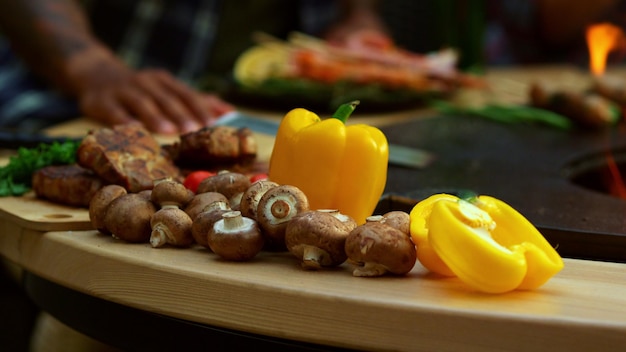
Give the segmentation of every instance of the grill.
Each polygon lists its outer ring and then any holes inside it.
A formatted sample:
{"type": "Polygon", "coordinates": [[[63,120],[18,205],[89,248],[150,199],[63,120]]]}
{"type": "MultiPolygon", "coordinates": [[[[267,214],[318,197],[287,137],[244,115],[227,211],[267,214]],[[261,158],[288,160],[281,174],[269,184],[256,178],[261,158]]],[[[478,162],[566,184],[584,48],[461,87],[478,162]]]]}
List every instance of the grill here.
{"type": "Polygon", "coordinates": [[[611,156],[622,173],[626,175],[626,126],[596,131],[570,130],[566,131],[538,125],[505,124],[468,116],[434,116],[382,128],[390,142],[426,150],[435,154],[436,159],[428,167],[419,170],[390,166],[385,196],[378,210],[394,208],[408,210],[418,201],[432,194],[444,192],[459,195],[471,192],[497,197],[510,204],[530,220],[563,257],[620,262],[626,262],[626,200],[611,194],[611,184],[607,171],[607,155],[611,156]]]}

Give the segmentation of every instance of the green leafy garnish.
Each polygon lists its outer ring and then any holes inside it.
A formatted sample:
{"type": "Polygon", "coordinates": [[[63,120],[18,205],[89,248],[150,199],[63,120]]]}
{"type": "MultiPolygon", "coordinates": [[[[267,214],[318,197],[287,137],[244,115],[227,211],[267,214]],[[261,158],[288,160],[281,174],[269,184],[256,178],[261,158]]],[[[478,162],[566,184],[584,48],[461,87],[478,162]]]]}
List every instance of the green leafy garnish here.
{"type": "MultiPolygon", "coordinates": [[[[347,81],[340,81],[330,84],[319,82],[313,80],[271,77],[253,86],[247,86],[235,83],[227,88],[222,88],[222,94],[230,101],[239,101],[243,104],[258,104],[265,108],[269,107],[284,109],[296,105],[320,112],[332,113],[342,104],[348,101],[360,100],[362,111],[398,109],[423,105],[426,100],[434,97],[438,98],[446,94],[442,92],[416,91],[411,89],[389,88],[379,84],[363,84],[347,81]]],[[[201,87],[206,90],[211,90],[216,84],[211,85],[210,81],[205,81],[201,87]]]]}
{"type": "Polygon", "coordinates": [[[478,107],[460,107],[448,102],[440,101],[433,101],[432,106],[440,112],[448,114],[458,114],[476,116],[486,118],[495,121],[505,123],[538,123],[562,129],[567,129],[571,128],[573,124],[570,119],[560,114],[547,110],[528,106],[518,105],[508,105],[488,104],[478,107]]]}
{"type": "Polygon", "coordinates": [[[32,183],[32,176],[34,172],[46,166],[71,164],[76,162],[76,153],[81,141],[69,140],[62,142],[55,142],[48,144],[41,144],[37,147],[33,148],[19,148],[16,155],[10,157],[8,164],[0,168],[0,196],[18,196],[22,195],[30,190],[32,183]]]}

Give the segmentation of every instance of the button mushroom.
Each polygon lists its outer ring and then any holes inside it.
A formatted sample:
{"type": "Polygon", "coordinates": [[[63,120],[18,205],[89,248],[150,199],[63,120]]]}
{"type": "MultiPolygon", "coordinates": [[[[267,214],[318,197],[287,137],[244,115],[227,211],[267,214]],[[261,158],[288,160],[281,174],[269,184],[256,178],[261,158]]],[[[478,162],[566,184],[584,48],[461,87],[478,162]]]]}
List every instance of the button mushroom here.
{"type": "Polygon", "coordinates": [[[348,216],[340,213],[338,210],[311,210],[296,215],[287,225],[285,236],[285,241],[288,251],[301,260],[302,267],[305,269],[315,270],[325,267],[333,267],[342,264],[347,258],[345,250],[345,242],[347,237],[350,233],[357,225],[355,220],[348,216]]]}
{"type": "Polygon", "coordinates": [[[410,237],[401,231],[378,221],[370,221],[357,227],[348,235],[345,245],[345,250],[347,255],[350,260],[356,263],[362,263],[362,266],[356,267],[353,271],[353,276],[366,277],[381,276],[388,272],[397,275],[404,275],[411,271],[416,262],[416,249],[410,237]]]}
{"type": "Polygon", "coordinates": [[[241,200],[239,209],[244,217],[248,217],[257,220],[257,215],[258,205],[262,196],[270,189],[279,186],[277,183],[265,179],[254,182],[250,185],[243,194],[241,200]]]}
{"type": "Polygon", "coordinates": [[[146,199],[151,201],[151,199],[152,189],[146,189],[148,190],[143,190],[137,193],[139,195],[145,198],[146,199]]]}
{"type": "Polygon", "coordinates": [[[177,207],[172,205],[168,205],[163,207],[152,215],[150,222],[151,229],[150,244],[155,248],[161,247],[167,244],[179,247],[183,247],[190,246],[193,242],[193,238],[191,232],[192,220],[184,211],[177,207]]]}
{"type": "Polygon", "coordinates": [[[150,244],[155,248],[169,244],[180,247],[190,246],[193,242],[193,238],[191,232],[192,220],[190,216],[181,208],[186,206],[195,195],[181,183],[170,178],[165,178],[154,181],[154,186],[151,193],[151,200],[161,207],[151,218],[150,222],[151,230],[150,244]]]}
{"type": "Polygon", "coordinates": [[[231,210],[230,206],[225,197],[223,201],[215,201],[205,207],[203,211],[198,214],[193,221],[191,230],[192,236],[197,244],[210,249],[208,242],[208,234],[211,230],[216,222],[221,219],[223,214],[231,210]]]}
{"type": "Polygon", "coordinates": [[[104,219],[104,223],[107,231],[117,238],[130,242],[147,242],[151,235],[150,219],[157,210],[155,204],[146,197],[137,193],[130,193],[117,197],[112,201],[107,209],[104,219]]]}
{"type": "Polygon", "coordinates": [[[228,199],[223,194],[216,192],[206,192],[204,193],[196,194],[187,205],[184,209],[187,214],[195,221],[196,216],[205,210],[208,206],[214,202],[224,202],[229,203],[228,199]]]}
{"type": "Polygon", "coordinates": [[[410,236],[410,216],[407,212],[401,211],[391,211],[382,215],[381,223],[385,224],[395,228],[410,236]]]}
{"type": "Polygon", "coordinates": [[[91,224],[95,229],[104,234],[109,235],[111,234],[106,228],[104,221],[107,209],[111,202],[118,197],[127,194],[127,190],[123,187],[119,185],[108,185],[99,189],[90,200],[88,212],[91,224]]]}
{"type": "Polygon", "coordinates": [[[228,198],[233,209],[238,209],[243,193],[250,185],[250,181],[248,177],[240,173],[227,171],[219,171],[216,175],[208,177],[199,184],[197,189],[197,193],[214,192],[219,192],[228,198]]]}
{"type": "Polygon", "coordinates": [[[151,200],[155,203],[162,207],[168,206],[172,205],[181,208],[187,205],[194,195],[194,194],[181,183],[170,178],[163,178],[165,179],[155,180],[151,195],[151,200]]]}
{"type": "Polygon", "coordinates": [[[285,231],[288,223],[294,216],[305,211],[309,210],[309,204],[306,195],[297,187],[290,185],[282,185],[269,189],[260,199],[257,210],[257,220],[262,231],[265,236],[269,246],[273,249],[281,250],[285,249],[285,231]]]}
{"type": "Polygon", "coordinates": [[[256,256],[262,249],[264,245],[264,238],[256,222],[249,218],[241,216],[240,211],[231,211],[223,214],[221,219],[216,222],[207,237],[209,246],[212,251],[224,259],[234,261],[244,261],[249,260],[256,256]]]}

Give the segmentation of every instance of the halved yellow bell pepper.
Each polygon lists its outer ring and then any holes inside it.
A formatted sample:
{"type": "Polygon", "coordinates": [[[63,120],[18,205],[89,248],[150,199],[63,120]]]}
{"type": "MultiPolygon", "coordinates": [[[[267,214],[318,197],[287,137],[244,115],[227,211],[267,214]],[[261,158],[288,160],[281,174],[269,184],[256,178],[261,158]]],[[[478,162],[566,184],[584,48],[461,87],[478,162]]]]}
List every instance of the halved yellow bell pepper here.
{"type": "Polygon", "coordinates": [[[457,197],[449,194],[435,194],[421,201],[413,207],[410,213],[410,234],[413,241],[416,246],[417,258],[424,267],[431,271],[444,276],[456,276],[450,269],[441,259],[430,244],[428,237],[429,232],[427,219],[430,217],[433,205],[438,201],[444,199],[453,200],[457,200],[457,197]]]}
{"type": "Polygon", "coordinates": [[[385,188],[387,173],[389,152],[386,136],[377,128],[363,124],[345,125],[345,121],[359,102],[341,105],[332,118],[321,120],[318,115],[308,110],[300,108],[294,109],[287,113],[280,123],[269,164],[269,178],[274,182],[293,185],[299,188],[306,194],[311,209],[337,209],[341,212],[352,217],[360,224],[365,222],[366,217],[372,214],[385,188]]]}
{"type": "MultiPolygon", "coordinates": [[[[487,196],[478,196],[470,202],[448,195],[430,199],[430,213],[421,218],[419,213],[411,213],[412,233],[419,228],[414,223],[426,222],[427,232],[427,244],[431,247],[432,251],[451,272],[473,288],[487,293],[500,293],[518,289],[525,290],[538,288],[562,269],[564,264],[558,253],[532,224],[516,210],[501,200],[487,196]]],[[[433,267],[438,272],[445,270],[440,267],[433,267]]],[[[433,265],[423,265],[432,270],[433,265]]]]}

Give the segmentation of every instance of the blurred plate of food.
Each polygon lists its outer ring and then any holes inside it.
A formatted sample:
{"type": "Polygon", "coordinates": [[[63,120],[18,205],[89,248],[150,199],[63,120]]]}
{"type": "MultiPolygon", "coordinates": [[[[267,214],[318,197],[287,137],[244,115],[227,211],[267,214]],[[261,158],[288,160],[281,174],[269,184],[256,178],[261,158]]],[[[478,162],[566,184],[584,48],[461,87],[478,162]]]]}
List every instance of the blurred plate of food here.
{"type": "Polygon", "coordinates": [[[282,109],[300,106],[322,111],[331,111],[347,101],[359,99],[364,110],[393,110],[422,105],[431,98],[444,99],[460,88],[481,86],[483,82],[480,77],[462,72],[457,69],[458,55],[454,49],[444,49],[426,54],[414,53],[400,48],[391,43],[384,43],[352,45],[335,45],[323,40],[294,31],[285,41],[260,33],[255,34],[256,44],[241,54],[235,63],[230,84],[222,85],[220,91],[225,98],[235,103],[282,109]]]}

